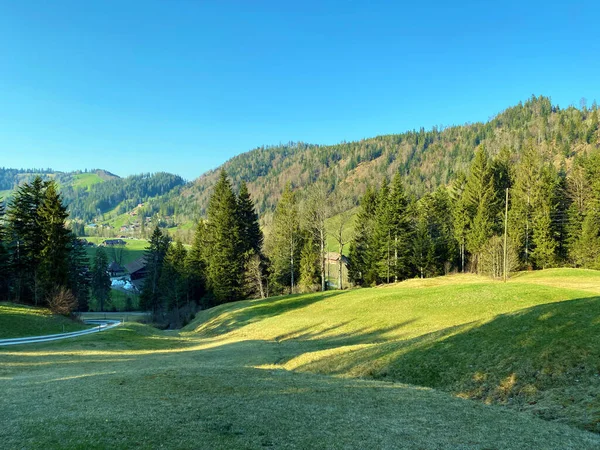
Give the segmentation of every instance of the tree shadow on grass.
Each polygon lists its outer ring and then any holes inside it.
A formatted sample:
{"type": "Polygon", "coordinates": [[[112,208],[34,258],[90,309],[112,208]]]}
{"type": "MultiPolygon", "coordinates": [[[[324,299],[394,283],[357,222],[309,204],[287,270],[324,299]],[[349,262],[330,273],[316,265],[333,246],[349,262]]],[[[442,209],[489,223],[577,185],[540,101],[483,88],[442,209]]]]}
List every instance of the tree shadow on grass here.
{"type": "Polygon", "coordinates": [[[311,360],[297,366],[296,370],[327,373],[351,374],[430,387],[452,392],[462,397],[502,404],[529,411],[546,419],[563,421],[589,431],[600,432],[600,296],[546,304],[499,316],[486,323],[475,322],[445,329],[406,341],[399,341],[357,349],[353,351],[311,360]]]}
{"type": "Polygon", "coordinates": [[[278,298],[270,298],[262,300],[245,301],[209,309],[201,313],[197,316],[202,322],[192,330],[202,336],[214,336],[231,332],[253,323],[278,315],[310,306],[314,303],[332,298],[338,295],[342,295],[348,291],[332,291],[323,293],[290,295],[278,298]]]}

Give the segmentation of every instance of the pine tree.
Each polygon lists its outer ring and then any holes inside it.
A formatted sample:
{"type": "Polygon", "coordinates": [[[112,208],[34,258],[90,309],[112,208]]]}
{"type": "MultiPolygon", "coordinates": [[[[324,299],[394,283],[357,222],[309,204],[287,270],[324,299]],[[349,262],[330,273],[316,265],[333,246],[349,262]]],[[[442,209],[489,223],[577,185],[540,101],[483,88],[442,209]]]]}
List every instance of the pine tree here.
{"type": "Polygon", "coordinates": [[[477,151],[462,195],[463,199],[463,206],[469,218],[468,230],[466,234],[466,248],[472,256],[473,269],[477,270],[477,261],[479,253],[494,233],[495,224],[498,208],[497,200],[498,196],[495,190],[494,180],[485,148],[481,147],[477,151]]]}
{"type": "Polygon", "coordinates": [[[390,200],[390,190],[386,179],[383,183],[378,193],[377,202],[377,208],[375,214],[375,224],[372,244],[374,252],[374,262],[377,278],[377,282],[384,282],[389,283],[393,276],[393,246],[391,209],[389,204],[390,200]]]}
{"type": "Polygon", "coordinates": [[[295,285],[298,279],[299,269],[298,260],[302,242],[300,227],[298,207],[295,194],[291,191],[291,187],[288,183],[285,188],[281,198],[275,210],[273,220],[270,249],[271,269],[271,283],[274,287],[278,287],[282,290],[289,286],[291,292],[295,293],[295,285]]]}
{"type": "Polygon", "coordinates": [[[92,266],[92,274],[91,285],[92,295],[95,300],[97,309],[104,311],[109,305],[111,298],[111,282],[110,277],[107,271],[108,267],[108,257],[103,247],[97,247],[92,266]]]}
{"type": "Polygon", "coordinates": [[[455,181],[452,186],[451,196],[452,202],[452,221],[454,238],[458,244],[460,263],[460,268],[461,272],[465,272],[466,256],[466,241],[470,222],[468,212],[466,206],[466,199],[462,196],[466,182],[466,178],[463,173],[459,173],[455,181]]]}
{"type": "Polygon", "coordinates": [[[263,238],[263,234],[260,228],[257,214],[250,196],[246,183],[242,181],[237,201],[237,212],[240,224],[240,230],[241,250],[243,254],[252,250],[257,254],[262,254],[263,238]]]}
{"type": "Polygon", "coordinates": [[[395,282],[407,278],[409,274],[409,261],[411,249],[411,224],[408,212],[408,200],[405,192],[400,174],[396,173],[393,180],[388,203],[389,213],[389,225],[391,229],[391,237],[393,240],[393,273],[395,282]]]}
{"type": "Polygon", "coordinates": [[[350,244],[349,255],[349,277],[352,282],[361,286],[370,285],[376,282],[374,267],[373,239],[375,224],[375,216],[377,208],[377,196],[375,191],[369,186],[361,200],[360,207],[356,217],[354,235],[350,244]]]}
{"type": "MultiPolygon", "coordinates": [[[[242,270],[240,273],[240,298],[245,298],[254,295],[256,292],[257,282],[263,278],[256,278],[255,256],[259,258],[260,265],[259,270],[265,267],[265,259],[263,255],[263,234],[260,228],[257,214],[247,188],[246,182],[242,181],[237,200],[237,211],[240,228],[240,250],[242,257],[242,270]]],[[[261,297],[264,295],[264,291],[260,285],[258,291],[262,292],[261,297]]]]}
{"type": "Polygon", "coordinates": [[[37,306],[43,298],[39,271],[43,247],[44,235],[43,224],[38,219],[38,210],[44,201],[45,191],[49,183],[44,181],[38,176],[30,183],[25,183],[17,189],[10,203],[7,213],[9,226],[11,265],[14,275],[14,292],[16,301],[31,301],[37,306]]]}
{"type": "Polygon", "coordinates": [[[241,276],[244,266],[243,252],[244,248],[241,241],[241,230],[238,212],[237,200],[225,171],[221,171],[220,178],[215,186],[213,194],[210,199],[207,213],[208,217],[207,232],[211,245],[208,255],[207,274],[207,284],[215,299],[218,304],[238,300],[241,296],[241,276]]]}
{"type": "Polygon", "coordinates": [[[144,310],[151,310],[154,315],[162,308],[162,298],[160,290],[160,282],[165,256],[169,248],[171,241],[169,236],[161,231],[160,227],[157,225],[154,229],[149,242],[149,246],[144,255],[146,266],[146,275],[143,288],[140,297],[140,307],[144,310]]]}
{"type": "Polygon", "coordinates": [[[185,263],[186,262],[187,252],[180,240],[173,245],[170,245],[167,250],[164,259],[159,282],[159,291],[162,298],[160,303],[166,305],[169,311],[174,311],[177,318],[176,326],[180,325],[179,309],[185,305],[187,301],[187,291],[188,289],[185,263]]]}
{"type": "Polygon", "coordinates": [[[423,217],[417,220],[415,228],[414,238],[412,242],[412,262],[415,267],[420,278],[425,278],[433,273],[435,266],[435,249],[434,242],[430,234],[430,231],[427,222],[423,217]]]}
{"type": "Polygon", "coordinates": [[[67,287],[70,281],[69,262],[71,247],[72,235],[65,222],[68,217],[67,208],[63,205],[61,197],[56,188],[56,184],[52,181],[48,185],[45,191],[44,199],[37,211],[37,220],[43,234],[42,247],[40,255],[40,279],[44,295],[47,295],[56,288],[67,287]]]}
{"type": "Polygon", "coordinates": [[[312,292],[316,290],[315,287],[318,286],[320,277],[319,262],[319,249],[313,240],[312,236],[309,236],[304,242],[300,257],[300,272],[299,287],[302,292],[312,292]]]}
{"type": "Polygon", "coordinates": [[[84,242],[71,234],[69,265],[69,281],[70,289],[78,301],[78,312],[86,312],[89,308],[89,299],[92,274],[89,269],[89,261],[84,242]]]}
{"type": "Polygon", "coordinates": [[[200,220],[197,226],[192,247],[188,253],[186,260],[186,271],[188,279],[189,288],[188,293],[189,298],[199,304],[201,300],[206,294],[206,270],[210,245],[208,239],[207,226],[205,220],[200,220]]]}
{"type": "Polygon", "coordinates": [[[4,301],[8,301],[10,283],[9,260],[9,256],[6,247],[6,242],[7,236],[5,222],[4,223],[5,209],[4,204],[1,197],[0,200],[0,298],[4,301]]]}
{"type": "Polygon", "coordinates": [[[576,265],[579,267],[594,269],[600,269],[600,214],[597,209],[587,214],[583,221],[581,233],[575,241],[572,248],[572,256],[576,265]]]}

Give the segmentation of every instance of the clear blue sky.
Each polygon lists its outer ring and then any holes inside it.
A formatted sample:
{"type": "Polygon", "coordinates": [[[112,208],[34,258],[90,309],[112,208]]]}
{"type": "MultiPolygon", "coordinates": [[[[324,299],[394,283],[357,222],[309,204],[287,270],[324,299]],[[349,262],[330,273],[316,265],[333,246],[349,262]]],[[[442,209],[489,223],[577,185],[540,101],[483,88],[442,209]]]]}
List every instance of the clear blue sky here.
{"type": "Polygon", "coordinates": [[[600,2],[456,2],[354,2],[166,1],[0,1],[0,167],[51,167],[58,170],[104,168],[120,175],[165,170],[192,179],[235,155],[258,146],[293,141],[327,144],[424,127],[482,121],[533,94],[550,96],[559,106],[578,105],[581,98],[600,100],[600,2]]]}

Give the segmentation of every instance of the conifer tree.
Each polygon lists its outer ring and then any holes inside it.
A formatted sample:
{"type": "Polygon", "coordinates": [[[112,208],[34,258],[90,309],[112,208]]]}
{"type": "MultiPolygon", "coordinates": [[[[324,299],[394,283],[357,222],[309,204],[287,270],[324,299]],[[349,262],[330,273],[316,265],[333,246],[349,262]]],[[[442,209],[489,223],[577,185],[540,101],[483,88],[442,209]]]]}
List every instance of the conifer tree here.
{"type": "Polygon", "coordinates": [[[9,263],[8,254],[6,246],[6,237],[7,239],[6,228],[4,219],[5,213],[5,208],[1,197],[0,199],[0,298],[4,301],[8,300],[9,292],[10,280],[9,263]]]}
{"type": "Polygon", "coordinates": [[[86,312],[89,308],[89,299],[92,274],[89,269],[89,259],[83,242],[72,234],[71,236],[69,264],[69,271],[70,275],[69,280],[70,289],[77,300],[79,312],[86,312]]]}
{"type": "Polygon", "coordinates": [[[279,286],[282,288],[289,287],[291,292],[295,292],[295,285],[298,279],[299,269],[298,265],[299,254],[301,250],[302,239],[300,227],[298,206],[295,194],[291,191],[291,187],[288,183],[285,188],[281,198],[276,208],[274,213],[271,238],[272,242],[270,254],[271,264],[271,277],[272,285],[279,286]]]}
{"type": "Polygon", "coordinates": [[[14,289],[16,302],[31,301],[37,306],[43,298],[39,272],[44,238],[43,223],[38,220],[38,210],[44,201],[45,191],[49,183],[44,181],[38,176],[30,183],[26,183],[18,187],[10,203],[7,213],[9,226],[11,265],[14,275],[14,289]]]}
{"type": "Polygon", "coordinates": [[[316,286],[318,286],[320,277],[319,262],[319,249],[310,235],[304,242],[300,257],[300,272],[299,287],[302,292],[310,292],[314,291],[316,286]]]}
{"type": "Polygon", "coordinates": [[[409,262],[411,247],[411,224],[408,209],[408,200],[405,193],[400,173],[396,173],[392,182],[391,190],[389,196],[388,206],[389,224],[393,241],[393,267],[394,281],[402,280],[408,277],[409,271],[409,262]]]}
{"type": "MultiPolygon", "coordinates": [[[[245,182],[242,181],[237,199],[237,209],[240,228],[240,249],[242,261],[242,270],[240,273],[240,298],[245,298],[256,293],[257,282],[262,283],[262,274],[259,278],[255,277],[258,269],[262,273],[264,270],[266,260],[263,255],[263,234],[258,221],[258,215],[256,212],[245,182]],[[257,268],[255,259],[257,256],[259,260],[259,267],[257,268]]],[[[259,286],[259,293],[264,290],[259,286]]],[[[264,291],[260,296],[264,296],[264,291]]]]}
{"type": "Polygon", "coordinates": [[[452,186],[452,191],[451,195],[452,201],[452,221],[454,238],[458,244],[460,263],[460,268],[461,272],[465,272],[466,256],[466,242],[469,226],[469,215],[466,206],[466,199],[462,196],[466,182],[466,178],[463,173],[459,173],[452,186]]]}
{"type": "Polygon", "coordinates": [[[359,211],[356,216],[354,235],[350,244],[349,255],[349,277],[352,282],[361,286],[374,284],[376,280],[374,265],[373,239],[375,224],[375,216],[377,208],[377,195],[374,189],[369,186],[361,200],[359,211]]]}
{"type": "Polygon", "coordinates": [[[375,215],[375,223],[373,239],[373,243],[376,273],[378,282],[384,282],[389,283],[393,276],[393,260],[394,250],[393,245],[391,208],[389,204],[390,200],[390,190],[387,180],[384,181],[378,193],[377,202],[377,207],[375,215]]]}
{"type": "Polygon", "coordinates": [[[218,304],[238,300],[241,296],[241,282],[244,265],[243,254],[244,248],[241,241],[241,230],[239,218],[237,200],[225,171],[223,170],[211,196],[207,212],[208,217],[207,232],[210,242],[210,251],[207,255],[207,266],[206,270],[208,287],[218,304]]]}
{"type": "Polygon", "coordinates": [[[473,269],[477,270],[477,261],[478,255],[493,234],[495,225],[495,219],[498,207],[497,202],[498,194],[495,192],[493,174],[490,168],[488,157],[484,148],[480,147],[476,152],[475,157],[470,169],[470,173],[467,179],[463,195],[463,204],[466,212],[469,218],[468,230],[466,234],[466,243],[467,249],[472,256],[473,269]]]}
{"type": "Polygon", "coordinates": [[[140,297],[140,307],[144,310],[151,310],[155,315],[162,306],[162,298],[160,290],[160,281],[164,263],[165,256],[169,248],[171,241],[169,236],[161,231],[160,227],[157,225],[154,229],[149,242],[149,246],[144,255],[146,266],[146,275],[143,288],[140,297]]]}
{"type": "Polygon", "coordinates": [[[186,263],[187,252],[182,243],[178,240],[174,245],[169,245],[165,255],[161,272],[161,277],[159,281],[160,295],[162,296],[161,303],[167,306],[168,309],[175,312],[179,323],[179,309],[185,305],[187,301],[187,292],[188,288],[185,261],[186,263]]]}
{"type": "Polygon", "coordinates": [[[188,292],[189,298],[197,303],[206,295],[206,272],[208,257],[208,253],[210,250],[210,243],[208,239],[207,225],[205,220],[200,220],[197,226],[192,247],[188,253],[186,260],[186,271],[188,278],[189,288],[188,292]]]}
{"type": "Polygon", "coordinates": [[[422,217],[417,220],[414,236],[411,247],[412,253],[412,261],[420,278],[424,278],[433,273],[435,266],[435,248],[426,219],[422,217]]]}
{"type": "Polygon", "coordinates": [[[56,184],[52,180],[45,190],[44,199],[37,212],[38,224],[41,228],[43,234],[42,247],[40,255],[40,271],[44,294],[48,294],[55,288],[66,287],[70,285],[69,260],[72,239],[72,235],[65,222],[68,217],[68,213],[56,188],[56,184]]]}
{"type": "Polygon", "coordinates": [[[97,247],[92,266],[92,276],[91,285],[92,295],[95,300],[97,308],[101,311],[104,311],[109,305],[111,298],[111,284],[110,277],[107,271],[108,267],[108,257],[103,247],[97,247]]]}
{"type": "Polygon", "coordinates": [[[247,187],[246,183],[242,181],[237,201],[237,209],[240,226],[240,234],[241,250],[243,254],[252,251],[256,254],[262,254],[263,238],[263,234],[260,228],[258,220],[258,215],[256,212],[247,187]]]}

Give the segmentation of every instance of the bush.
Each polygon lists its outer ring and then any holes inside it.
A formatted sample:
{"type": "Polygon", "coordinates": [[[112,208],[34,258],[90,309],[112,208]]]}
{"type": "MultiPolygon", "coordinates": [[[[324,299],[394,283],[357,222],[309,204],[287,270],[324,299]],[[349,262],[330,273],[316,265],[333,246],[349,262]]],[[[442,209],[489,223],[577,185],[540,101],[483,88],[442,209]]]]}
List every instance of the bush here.
{"type": "Polygon", "coordinates": [[[56,286],[50,293],[48,299],[48,306],[53,313],[65,316],[71,315],[78,307],[78,302],[71,290],[64,287],[60,287],[56,286]]]}

